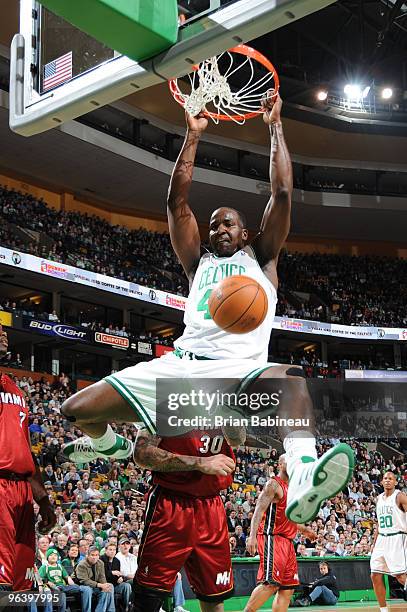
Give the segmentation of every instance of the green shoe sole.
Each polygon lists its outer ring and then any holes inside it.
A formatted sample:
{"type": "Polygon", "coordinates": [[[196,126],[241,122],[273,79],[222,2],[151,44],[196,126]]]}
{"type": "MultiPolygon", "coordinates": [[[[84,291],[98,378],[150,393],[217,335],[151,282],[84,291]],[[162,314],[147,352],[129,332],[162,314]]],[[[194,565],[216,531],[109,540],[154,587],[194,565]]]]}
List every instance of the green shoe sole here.
{"type": "Polygon", "coordinates": [[[293,500],[286,510],[286,516],[292,521],[300,524],[312,521],[318,513],[324,500],[330,499],[339,493],[346,485],[352,477],[355,461],[354,453],[350,446],[344,443],[340,443],[327,451],[316,468],[312,480],[312,485],[298,498],[293,500]]]}

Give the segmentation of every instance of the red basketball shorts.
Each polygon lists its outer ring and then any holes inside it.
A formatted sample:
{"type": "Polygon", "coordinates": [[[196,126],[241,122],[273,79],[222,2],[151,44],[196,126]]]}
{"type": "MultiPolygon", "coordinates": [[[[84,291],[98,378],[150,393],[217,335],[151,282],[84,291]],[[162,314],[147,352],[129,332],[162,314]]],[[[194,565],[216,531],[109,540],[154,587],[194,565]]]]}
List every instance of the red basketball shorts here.
{"type": "Polygon", "coordinates": [[[265,583],[282,587],[293,587],[299,584],[297,560],[294,547],[292,541],[282,536],[276,535],[258,535],[257,540],[260,562],[257,578],[257,583],[265,583]]]}
{"type": "Polygon", "coordinates": [[[35,536],[33,502],[31,486],[27,481],[15,481],[0,479],[0,583],[11,585],[14,590],[27,590],[32,588],[32,582],[30,578],[34,564],[35,552],[35,536]]]}
{"type": "Polygon", "coordinates": [[[146,511],[145,527],[139,551],[136,579],[140,585],[167,593],[171,592],[175,584],[178,572],[184,567],[189,581],[198,599],[205,601],[221,601],[233,595],[233,576],[225,511],[220,496],[205,498],[182,497],[157,485],[149,493],[146,511]]]}

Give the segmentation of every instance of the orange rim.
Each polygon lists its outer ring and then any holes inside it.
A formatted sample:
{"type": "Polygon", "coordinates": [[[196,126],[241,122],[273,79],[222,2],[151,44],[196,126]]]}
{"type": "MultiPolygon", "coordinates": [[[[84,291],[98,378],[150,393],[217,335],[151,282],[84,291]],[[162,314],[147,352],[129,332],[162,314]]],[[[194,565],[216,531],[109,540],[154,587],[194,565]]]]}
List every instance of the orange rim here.
{"type": "MultiPolygon", "coordinates": [[[[273,73],[274,83],[274,90],[275,92],[271,98],[275,98],[278,94],[279,88],[279,78],[276,70],[274,66],[265,56],[255,49],[246,45],[242,44],[228,50],[229,52],[236,53],[247,56],[263,65],[268,71],[273,73]]],[[[202,111],[205,117],[214,118],[224,121],[228,121],[250,119],[258,116],[263,111],[259,110],[243,114],[226,115],[221,113],[215,113],[206,110],[202,111]]],[[[177,79],[172,79],[168,81],[170,91],[174,98],[181,106],[185,107],[184,93],[183,95],[178,86],[177,79]]],[[[194,64],[193,70],[198,70],[199,66],[194,64]]]]}

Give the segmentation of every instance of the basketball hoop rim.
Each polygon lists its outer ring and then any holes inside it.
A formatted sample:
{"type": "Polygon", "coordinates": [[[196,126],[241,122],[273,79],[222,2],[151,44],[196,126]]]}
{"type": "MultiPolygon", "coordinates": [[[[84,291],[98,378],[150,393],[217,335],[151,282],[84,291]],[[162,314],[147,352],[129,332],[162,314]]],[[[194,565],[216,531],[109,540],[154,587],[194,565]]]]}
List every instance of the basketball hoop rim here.
{"type": "MultiPolygon", "coordinates": [[[[280,84],[278,74],[274,66],[268,58],[255,49],[245,44],[241,44],[227,50],[232,53],[238,53],[247,56],[263,65],[269,72],[273,73],[274,83],[274,90],[275,92],[271,98],[275,98],[278,94],[280,84]]],[[[225,121],[247,120],[258,116],[263,111],[259,110],[241,114],[228,115],[220,113],[215,113],[205,110],[201,112],[205,117],[225,121]]],[[[168,83],[170,91],[174,98],[181,106],[185,107],[185,101],[183,95],[178,86],[178,78],[169,79],[168,83]]],[[[199,66],[196,64],[191,67],[194,71],[198,70],[199,66]]]]}

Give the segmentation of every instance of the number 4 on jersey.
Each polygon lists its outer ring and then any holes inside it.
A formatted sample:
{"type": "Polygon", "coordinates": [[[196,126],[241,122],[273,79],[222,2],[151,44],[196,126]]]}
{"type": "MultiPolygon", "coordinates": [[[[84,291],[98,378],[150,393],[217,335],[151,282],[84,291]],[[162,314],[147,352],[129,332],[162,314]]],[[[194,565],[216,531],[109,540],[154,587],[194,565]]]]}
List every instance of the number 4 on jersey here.
{"type": "Polygon", "coordinates": [[[212,289],[208,289],[202,297],[197,306],[197,311],[202,311],[206,314],[204,314],[204,319],[210,319],[212,318],[209,311],[208,302],[212,289]]]}

